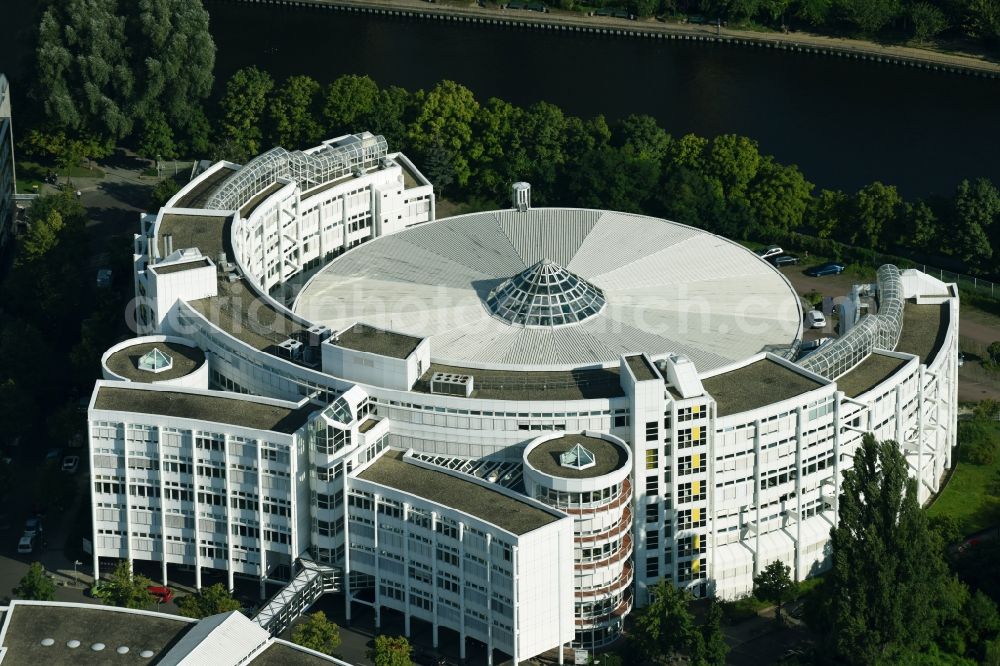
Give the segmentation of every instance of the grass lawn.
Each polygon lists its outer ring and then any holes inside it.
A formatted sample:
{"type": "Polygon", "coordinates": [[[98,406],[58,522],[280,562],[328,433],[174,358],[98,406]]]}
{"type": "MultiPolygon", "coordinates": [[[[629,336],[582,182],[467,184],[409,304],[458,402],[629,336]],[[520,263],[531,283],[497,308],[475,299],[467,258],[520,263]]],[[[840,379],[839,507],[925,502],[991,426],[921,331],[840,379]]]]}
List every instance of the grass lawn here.
{"type": "MultiPolygon", "coordinates": [[[[50,170],[57,170],[32,161],[18,161],[16,165],[17,189],[19,193],[32,193],[34,185],[41,186],[50,170]]],[[[99,168],[95,167],[91,169],[85,166],[76,165],[57,172],[60,182],[68,178],[103,178],[106,174],[99,168]]]]}
{"type": "MultiPolygon", "coordinates": [[[[927,511],[929,516],[950,515],[958,520],[964,534],[970,534],[1000,523],[1000,497],[990,492],[996,492],[1000,470],[1000,456],[997,456],[991,465],[976,465],[964,462],[958,463],[947,485],[927,511]]],[[[1000,439],[1000,423],[994,422],[991,426],[995,437],[1000,439]]]]}

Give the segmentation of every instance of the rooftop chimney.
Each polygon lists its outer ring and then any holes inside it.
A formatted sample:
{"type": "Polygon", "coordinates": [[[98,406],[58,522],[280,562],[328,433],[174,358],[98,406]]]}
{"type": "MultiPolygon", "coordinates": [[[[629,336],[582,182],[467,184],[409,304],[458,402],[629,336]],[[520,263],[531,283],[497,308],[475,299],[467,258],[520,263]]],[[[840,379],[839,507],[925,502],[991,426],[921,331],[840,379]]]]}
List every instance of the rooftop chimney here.
{"type": "Polygon", "coordinates": [[[530,208],[530,195],[531,187],[529,183],[525,182],[515,182],[512,187],[512,202],[515,209],[520,212],[524,212],[530,208]]]}

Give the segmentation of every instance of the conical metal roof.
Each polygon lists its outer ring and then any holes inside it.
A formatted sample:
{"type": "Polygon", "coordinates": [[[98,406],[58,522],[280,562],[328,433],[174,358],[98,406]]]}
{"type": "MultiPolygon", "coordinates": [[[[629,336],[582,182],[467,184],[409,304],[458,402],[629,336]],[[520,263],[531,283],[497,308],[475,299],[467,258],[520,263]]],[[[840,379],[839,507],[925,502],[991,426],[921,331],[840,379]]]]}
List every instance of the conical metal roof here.
{"type": "Polygon", "coordinates": [[[553,327],[580,323],[601,312],[605,305],[604,293],[600,289],[549,259],[543,259],[519,274],[505,281],[490,293],[487,299],[487,306],[491,313],[510,324],[531,327],[553,327]]]}

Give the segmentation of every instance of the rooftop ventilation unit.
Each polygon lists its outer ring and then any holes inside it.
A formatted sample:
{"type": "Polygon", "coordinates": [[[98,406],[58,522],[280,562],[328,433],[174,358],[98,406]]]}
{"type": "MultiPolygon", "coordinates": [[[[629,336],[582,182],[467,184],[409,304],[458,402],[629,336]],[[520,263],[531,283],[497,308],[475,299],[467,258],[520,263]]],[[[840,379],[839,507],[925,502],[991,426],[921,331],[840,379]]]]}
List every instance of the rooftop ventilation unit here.
{"type": "Polygon", "coordinates": [[[318,346],[332,336],[333,332],[329,327],[321,324],[317,324],[308,328],[306,332],[309,346],[314,347],[318,346]]]}
{"type": "Polygon", "coordinates": [[[293,361],[297,361],[302,358],[304,343],[294,339],[290,338],[285,340],[278,345],[278,356],[293,361]]]}
{"type": "Polygon", "coordinates": [[[520,212],[526,212],[530,207],[530,195],[531,187],[529,183],[525,182],[517,182],[512,185],[512,204],[515,209],[520,212]]]}
{"type": "Polygon", "coordinates": [[[474,380],[473,376],[438,372],[432,374],[431,383],[431,393],[436,394],[453,395],[458,396],[471,397],[474,386],[474,380]]]}

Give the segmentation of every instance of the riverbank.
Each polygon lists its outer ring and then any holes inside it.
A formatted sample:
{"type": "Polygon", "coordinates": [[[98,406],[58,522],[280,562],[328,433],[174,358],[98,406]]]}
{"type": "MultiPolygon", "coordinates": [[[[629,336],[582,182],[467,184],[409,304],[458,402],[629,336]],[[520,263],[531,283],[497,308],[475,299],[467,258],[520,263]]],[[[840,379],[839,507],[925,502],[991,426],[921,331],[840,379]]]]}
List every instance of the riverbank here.
{"type": "Polygon", "coordinates": [[[781,33],[765,33],[703,25],[663,22],[653,19],[632,20],[609,17],[585,16],[578,13],[554,9],[544,14],[527,10],[503,9],[496,5],[479,6],[473,3],[454,2],[436,3],[423,0],[229,0],[237,3],[320,8],[335,10],[412,18],[503,26],[528,29],[578,32],[623,37],[696,41],[757,48],[764,48],[869,61],[990,78],[1000,78],[1000,64],[971,54],[941,52],[907,46],[881,45],[875,43],[799,32],[781,33]]]}

